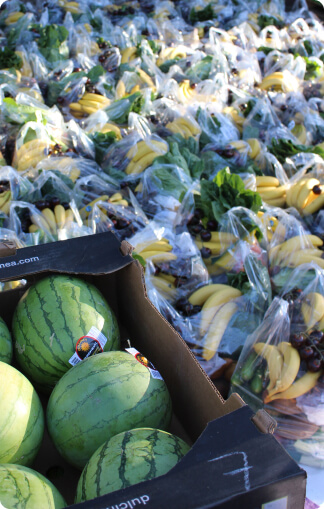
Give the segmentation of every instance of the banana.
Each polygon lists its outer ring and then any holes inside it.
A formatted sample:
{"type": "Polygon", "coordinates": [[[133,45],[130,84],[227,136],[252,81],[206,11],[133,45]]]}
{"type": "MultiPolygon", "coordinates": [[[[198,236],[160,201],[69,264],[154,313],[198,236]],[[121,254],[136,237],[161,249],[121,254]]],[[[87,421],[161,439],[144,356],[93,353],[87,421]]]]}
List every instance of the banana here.
{"type": "Polygon", "coordinates": [[[307,132],[305,126],[302,124],[297,123],[291,130],[292,134],[298,139],[301,144],[306,144],[307,140],[307,132]]]}
{"type": "Polygon", "coordinates": [[[227,245],[229,246],[236,242],[237,242],[238,238],[233,234],[226,232],[211,231],[211,242],[219,242],[223,245],[227,245]]]}
{"type": "Polygon", "coordinates": [[[264,187],[258,188],[257,186],[257,191],[260,195],[263,200],[265,201],[271,199],[276,199],[281,198],[285,195],[286,191],[286,186],[282,185],[284,186],[274,187],[264,187]]]}
{"type": "MultiPolygon", "coordinates": [[[[234,256],[228,251],[226,251],[226,252],[219,257],[218,257],[214,263],[211,262],[211,264],[214,269],[214,274],[220,274],[233,268],[236,262],[236,260],[234,256]]],[[[207,259],[206,262],[208,261],[207,259]]]]}
{"type": "Polygon", "coordinates": [[[194,124],[189,120],[187,118],[179,116],[174,122],[181,126],[182,125],[187,127],[191,133],[191,136],[195,136],[200,134],[201,133],[201,129],[198,124],[194,124]]]}
{"type": "Polygon", "coordinates": [[[50,208],[46,208],[42,210],[41,213],[43,215],[47,222],[50,228],[50,231],[55,234],[57,233],[56,223],[55,216],[53,212],[50,208]]]}
{"type": "Polygon", "coordinates": [[[314,186],[318,186],[320,183],[319,179],[311,178],[305,182],[301,188],[296,201],[296,207],[298,210],[302,210],[305,206],[307,202],[309,196],[312,192],[312,190],[314,186]]]}
{"type": "Polygon", "coordinates": [[[174,253],[168,252],[163,252],[155,250],[156,251],[146,251],[141,253],[141,257],[145,260],[152,258],[153,263],[154,262],[163,262],[172,261],[177,259],[177,257],[174,253]]]}
{"type": "Polygon", "coordinates": [[[156,87],[151,77],[144,71],[140,68],[136,70],[137,71],[142,81],[147,84],[152,91],[155,92],[156,92],[156,87]]]}
{"type": "Polygon", "coordinates": [[[65,209],[65,226],[66,226],[72,222],[74,221],[74,215],[72,210],[71,209],[67,209],[66,211],[65,209]]]}
{"type": "Polygon", "coordinates": [[[278,349],[283,356],[283,364],[281,373],[279,379],[277,379],[275,386],[270,390],[269,390],[264,403],[271,401],[273,395],[277,393],[286,391],[293,383],[295,380],[299,371],[300,365],[300,356],[297,350],[288,342],[282,342],[278,345],[278,349]]]}
{"type": "Polygon", "coordinates": [[[54,207],[54,214],[57,227],[57,228],[61,229],[64,227],[65,221],[65,211],[64,207],[60,204],[59,204],[54,207]]]}
{"type": "Polygon", "coordinates": [[[225,248],[221,243],[211,242],[204,242],[197,240],[195,240],[195,243],[198,248],[199,249],[203,249],[201,248],[206,247],[210,249],[212,254],[215,255],[219,255],[223,252],[225,248]]]}
{"type": "Polygon", "coordinates": [[[31,224],[29,227],[29,233],[34,233],[38,232],[40,228],[35,224],[31,224]]]}
{"type": "Polygon", "coordinates": [[[302,302],[301,311],[303,316],[304,322],[308,329],[313,328],[317,323],[321,321],[324,316],[324,297],[320,293],[316,292],[309,292],[305,297],[302,302]]]}
{"type": "Polygon", "coordinates": [[[296,267],[303,264],[308,263],[315,263],[322,269],[324,269],[324,259],[318,257],[314,257],[314,255],[311,255],[302,251],[296,253],[292,253],[289,258],[288,263],[285,263],[286,266],[292,267],[296,267]]]}
{"type": "Polygon", "coordinates": [[[276,177],[268,176],[256,176],[256,186],[259,187],[278,187],[280,186],[280,182],[279,181],[276,177]]]}
{"type": "Polygon", "coordinates": [[[158,241],[153,243],[152,243],[138,252],[141,254],[144,252],[151,251],[155,251],[168,252],[172,251],[172,246],[162,241],[158,241]]]}
{"type": "Polygon", "coordinates": [[[259,343],[255,343],[253,348],[257,355],[259,355],[264,358],[267,362],[269,373],[269,383],[267,387],[268,392],[272,390],[276,386],[277,382],[280,378],[283,366],[283,355],[277,347],[278,346],[266,344],[262,342],[257,342],[259,343]]]}
{"type": "Polygon", "coordinates": [[[99,201],[107,201],[109,200],[109,196],[108,195],[104,195],[102,196],[97,198],[89,203],[78,211],[82,220],[87,219],[95,204],[96,203],[99,201]]]}
{"type": "Polygon", "coordinates": [[[116,99],[120,99],[124,97],[126,93],[126,87],[122,79],[120,79],[117,84],[116,87],[116,99]]]}
{"type": "Polygon", "coordinates": [[[311,245],[314,247],[319,247],[323,245],[323,241],[319,237],[315,235],[308,234],[301,236],[297,235],[270,249],[269,254],[269,259],[271,263],[276,262],[276,264],[280,261],[294,253],[304,249],[311,245]]]}
{"type": "Polygon", "coordinates": [[[311,177],[303,177],[300,181],[296,182],[294,185],[293,184],[287,192],[287,202],[288,206],[291,206],[297,208],[297,204],[298,196],[300,192],[302,187],[307,180],[311,177]]]}
{"type": "Polygon", "coordinates": [[[278,207],[282,208],[285,207],[286,203],[286,201],[285,197],[281,197],[283,198],[271,199],[264,200],[267,204],[274,207],[278,207]]]}
{"type": "Polygon", "coordinates": [[[152,277],[152,281],[154,286],[162,293],[164,297],[168,300],[174,301],[176,297],[177,293],[175,286],[165,280],[158,277],[152,277]]]}
{"type": "Polygon", "coordinates": [[[244,116],[237,111],[234,107],[230,106],[224,108],[223,113],[231,116],[234,122],[240,133],[242,133],[243,129],[243,125],[245,121],[246,120],[244,116]]]}
{"type": "MultiPolygon", "coordinates": [[[[321,192],[313,201],[305,206],[302,212],[303,216],[305,216],[313,214],[319,210],[324,206],[324,193],[322,192],[321,192]]],[[[322,190],[322,186],[321,189],[322,190]]]]}
{"type": "Polygon", "coordinates": [[[189,80],[185,80],[180,83],[178,91],[178,95],[180,102],[185,103],[191,102],[196,94],[196,93],[195,89],[192,89],[190,85],[190,81],[189,80]]]}
{"type": "Polygon", "coordinates": [[[275,72],[265,77],[259,85],[260,90],[267,90],[271,89],[271,90],[287,92],[292,92],[298,90],[299,84],[297,78],[293,74],[288,71],[282,72],[275,72]]]}
{"type": "Polygon", "coordinates": [[[122,58],[121,59],[121,64],[127,63],[135,59],[137,53],[137,49],[134,45],[133,47],[128,47],[121,51],[122,58]]]}
{"type": "Polygon", "coordinates": [[[89,100],[93,102],[100,103],[101,103],[106,106],[106,105],[110,104],[110,100],[106,97],[102,95],[94,93],[90,93],[86,92],[83,96],[82,99],[89,100]]]}
{"type": "Polygon", "coordinates": [[[112,203],[118,202],[123,199],[123,197],[121,193],[117,192],[110,196],[109,200],[108,201],[112,203]]]}
{"type": "Polygon", "coordinates": [[[166,274],[161,272],[155,277],[161,278],[170,283],[171,283],[173,286],[176,280],[176,277],[171,275],[172,274],[166,274]]]}
{"type": "Polygon", "coordinates": [[[221,306],[211,322],[209,329],[204,339],[203,347],[202,356],[207,362],[212,359],[216,352],[227,327],[232,317],[237,310],[237,305],[233,302],[228,302],[221,306]]]}
{"type": "Polygon", "coordinates": [[[12,191],[8,190],[1,193],[0,198],[0,210],[6,214],[8,214],[8,213],[10,209],[11,196],[11,192],[12,191]]]}
{"type": "Polygon", "coordinates": [[[15,11],[15,12],[10,13],[7,17],[5,21],[5,23],[8,27],[8,25],[16,23],[20,18],[24,16],[24,13],[15,11]]]}
{"type": "Polygon", "coordinates": [[[249,154],[250,158],[253,159],[254,159],[260,154],[261,150],[261,145],[258,139],[256,138],[250,138],[246,140],[249,145],[251,150],[249,154]]]}
{"type": "Polygon", "coordinates": [[[318,380],[322,373],[322,369],[318,372],[307,372],[295,382],[286,390],[282,392],[274,394],[271,398],[271,401],[278,399],[294,399],[301,396],[305,394],[315,387],[318,380]]]}
{"type": "Polygon", "coordinates": [[[140,159],[139,161],[135,162],[131,161],[128,165],[125,170],[126,174],[138,174],[140,173],[149,166],[150,166],[153,161],[157,157],[162,154],[160,154],[152,151],[147,154],[140,159]]]}
{"type": "Polygon", "coordinates": [[[201,306],[205,303],[207,299],[217,292],[221,292],[223,290],[227,289],[229,285],[223,284],[210,284],[202,287],[192,293],[188,300],[193,305],[197,305],[201,306]]]}
{"type": "Polygon", "coordinates": [[[45,215],[37,214],[31,214],[30,218],[32,222],[37,228],[49,233],[51,233],[51,229],[49,224],[44,216],[45,215]]]}
{"type": "Polygon", "coordinates": [[[233,140],[235,141],[231,141],[227,144],[234,148],[238,151],[242,153],[247,152],[245,151],[249,150],[249,144],[246,142],[248,141],[240,140],[233,140]]]}
{"type": "Polygon", "coordinates": [[[100,130],[101,133],[113,132],[116,134],[116,138],[117,140],[121,140],[122,138],[121,132],[119,127],[115,125],[110,123],[106,123],[100,130]]]}
{"type": "Polygon", "coordinates": [[[203,305],[201,313],[200,331],[200,335],[204,336],[220,306],[228,302],[241,296],[242,294],[239,290],[229,286],[228,286],[220,291],[218,289],[209,297],[207,299],[203,305]]]}
{"type": "Polygon", "coordinates": [[[132,161],[130,162],[137,162],[143,157],[148,154],[153,152],[152,146],[158,150],[157,155],[164,155],[167,151],[167,144],[164,142],[156,140],[150,140],[149,143],[143,140],[141,140],[127,152],[126,157],[132,161]]]}

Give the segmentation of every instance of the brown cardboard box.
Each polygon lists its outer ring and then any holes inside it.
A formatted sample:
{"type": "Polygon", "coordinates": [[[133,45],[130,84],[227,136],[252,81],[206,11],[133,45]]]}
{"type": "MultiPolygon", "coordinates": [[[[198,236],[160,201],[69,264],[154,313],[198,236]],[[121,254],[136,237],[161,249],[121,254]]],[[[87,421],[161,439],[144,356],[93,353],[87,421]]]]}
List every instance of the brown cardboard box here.
{"type": "MultiPolygon", "coordinates": [[[[140,265],[127,254],[127,243],[122,248],[112,233],[104,233],[92,236],[17,250],[16,254],[0,259],[0,281],[28,279],[28,285],[50,273],[57,272],[79,275],[93,283],[101,290],[116,313],[118,320],[132,344],[154,364],[165,380],[172,398],[174,412],[171,431],[194,443],[192,449],[174,469],[164,476],[82,504],[74,505],[79,508],[131,508],[137,505],[183,509],[210,507],[251,507],[269,509],[303,509],[305,496],[306,475],[288,455],[270,433],[273,422],[265,412],[255,415],[236,394],[224,401],[181,338],[153,306],[146,296],[143,272],[140,265]]],[[[71,505],[80,473],[68,466],[59,456],[46,435],[43,445],[33,467],[50,478],[71,505]]],[[[0,293],[0,303],[1,315],[10,327],[13,310],[26,288],[0,293]]]]}

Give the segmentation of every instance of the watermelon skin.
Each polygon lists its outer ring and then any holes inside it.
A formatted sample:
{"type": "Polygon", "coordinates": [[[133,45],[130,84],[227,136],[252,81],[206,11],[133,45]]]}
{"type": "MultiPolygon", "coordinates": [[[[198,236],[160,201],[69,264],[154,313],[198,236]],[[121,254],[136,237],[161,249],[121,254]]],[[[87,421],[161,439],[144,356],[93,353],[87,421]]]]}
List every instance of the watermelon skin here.
{"type": "Polygon", "coordinates": [[[114,436],[97,449],[85,467],[78,483],[75,501],[77,503],[92,499],[105,494],[131,486],[138,483],[152,479],[165,474],[178,463],[191,448],[184,441],[174,435],[157,429],[147,428],[140,428],[127,431],[114,436]]]}
{"type": "Polygon", "coordinates": [[[42,406],[38,396],[32,385],[26,377],[16,369],[8,364],[0,362],[0,463],[14,463],[22,465],[30,465],[35,458],[40,447],[44,431],[44,414],[42,406]]]}
{"type": "Polygon", "coordinates": [[[5,508],[24,509],[64,509],[67,505],[65,501],[55,486],[43,476],[34,470],[19,465],[7,464],[0,464],[0,502],[5,508]]]}
{"type": "Polygon", "coordinates": [[[52,275],[39,281],[28,289],[19,302],[14,313],[12,325],[12,330],[16,348],[15,350],[16,358],[23,371],[39,390],[49,393],[57,382],[66,371],[72,367],[69,360],[75,352],[76,344],[79,339],[89,333],[93,325],[108,338],[104,351],[118,349],[120,345],[119,329],[115,315],[102,295],[96,287],[78,278],[66,275],[52,275]]]}
{"type": "Polygon", "coordinates": [[[3,319],[0,316],[0,361],[10,364],[12,363],[13,349],[12,344],[11,335],[7,326],[3,319]]]}
{"type": "Polygon", "coordinates": [[[171,418],[171,399],[164,381],[153,378],[149,370],[128,353],[115,351],[103,353],[89,358],[74,367],[63,376],[54,389],[49,399],[47,410],[47,421],[48,429],[55,446],[59,452],[70,464],[82,470],[91,456],[102,443],[119,433],[137,427],[153,427],[161,429],[167,429],[171,418]]]}

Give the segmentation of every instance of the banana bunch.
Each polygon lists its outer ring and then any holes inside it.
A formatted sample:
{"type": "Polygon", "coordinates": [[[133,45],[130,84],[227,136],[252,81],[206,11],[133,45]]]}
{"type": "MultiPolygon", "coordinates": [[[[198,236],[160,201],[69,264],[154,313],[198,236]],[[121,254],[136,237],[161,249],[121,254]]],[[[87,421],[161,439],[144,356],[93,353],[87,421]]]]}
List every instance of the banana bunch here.
{"type": "Polygon", "coordinates": [[[211,359],[215,354],[222,338],[231,318],[237,309],[237,304],[233,301],[242,295],[240,291],[226,284],[211,284],[202,287],[191,294],[189,298],[189,303],[195,306],[202,306],[201,312],[200,329],[200,335],[203,339],[203,344],[202,357],[207,361],[211,359]]]}
{"type": "Polygon", "coordinates": [[[294,127],[291,130],[292,134],[298,139],[299,143],[305,145],[307,142],[307,133],[305,125],[301,123],[296,123],[294,127]]]}
{"type": "Polygon", "coordinates": [[[17,171],[24,171],[29,168],[36,167],[38,163],[48,156],[49,150],[55,145],[49,146],[48,142],[40,139],[34,139],[23,144],[16,152],[14,156],[12,165],[16,167],[17,171]]]}
{"type": "Polygon", "coordinates": [[[180,116],[171,122],[167,123],[165,127],[175,134],[180,134],[183,138],[187,139],[191,137],[195,137],[200,136],[201,130],[198,124],[191,121],[184,117],[180,116]]]}
{"type": "Polygon", "coordinates": [[[281,72],[275,72],[263,78],[262,82],[258,85],[261,90],[267,90],[276,91],[288,93],[290,92],[297,91],[299,87],[299,83],[297,78],[291,73],[287,70],[281,72]]]}
{"type": "Polygon", "coordinates": [[[121,53],[121,64],[124,64],[129,63],[136,58],[137,58],[138,54],[138,48],[135,46],[131,46],[133,47],[128,47],[122,50],[121,53]]]}
{"type": "Polygon", "coordinates": [[[305,263],[315,262],[319,267],[324,269],[324,260],[322,257],[323,251],[318,248],[323,245],[323,241],[318,236],[309,234],[307,235],[297,235],[269,249],[269,261],[272,268],[276,266],[289,267],[293,268],[305,263]]]}
{"type": "Polygon", "coordinates": [[[324,185],[316,178],[305,175],[303,178],[289,188],[287,192],[287,205],[290,207],[295,207],[303,217],[313,214],[322,208],[324,204],[324,185]]]}
{"type": "Polygon", "coordinates": [[[162,65],[165,61],[170,60],[172,60],[176,58],[183,59],[181,58],[186,58],[187,54],[187,52],[185,46],[177,46],[175,47],[168,47],[163,49],[160,53],[158,58],[156,62],[157,66],[158,66],[162,65]]]}
{"type": "Polygon", "coordinates": [[[257,192],[259,193],[263,201],[268,204],[272,206],[279,207],[284,207],[286,204],[286,185],[281,185],[278,179],[274,177],[268,176],[257,176],[256,179],[257,192]]]}
{"type": "Polygon", "coordinates": [[[274,216],[270,216],[261,211],[258,211],[257,215],[260,219],[265,229],[266,229],[268,242],[271,242],[273,235],[275,232],[279,224],[279,220],[275,217],[274,216]]]}
{"type": "Polygon", "coordinates": [[[206,248],[210,250],[212,255],[216,256],[220,256],[231,246],[237,242],[237,237],[233,234],[225,232],[211,231],[211,239],[208,241],[203,241],[196,238],[194,241],[199,250],[206,248]]]}
{"type": "Polygon", "coordinates": [[[252,159],[256,159],[260,154],[262,148],[260,142],[257,138],[250,138],[246,140],[250,147],[249,157],[252,159]]]}
{"type": "Polygon", "coordinates": [[[197,100],[198,96],[198,94],[196,90],[196,86],[190,84],[190,80],[184,80],[179,84],[178,93],[178,99],[182,104],[186,104],[191,103],[196,100],[197,100]]]}
{"type": "Polygon", "coordinates": [[[79,4],[79,3],[75,1],[59,0],[58,5],[62,8],[67,12],[69,12],[72,14],[81,14],[83,13],[82,9],[79,4]]]}
{"type": "Polygon", "coordinates": [[[118,193],[115,193],[109,197],[108,202],[109,202],[115,205],[120,205],[127,206],[129,205],[127,200],[125,199],[124,198],[120,192],[116,192],[118,193]]]}
{"type": "Polygon", "coordinates": [[[156,275],[152,276],[151,280],[153,284],[162,295],[165,299],[172,303],[176,300],[177,296],[177,289],[175,285],[176,278],[170,274],[166,274],[161,272],[156,275]]]}
{"type": "Polygon", "coordinates": [[[0,194],[0,211],[8,215],[9,213],[12,196],[10,188],[0,194]]]}
{"type": "Polygon", "coordinates": [[[166,262],[176,260],[177,256],[172,252],[172,247],[169,242],[165,237],[160,240],[156,240],[152,242],[148,243],[138,244],[135,247],[136,253],[138,254],[145,260],[151,259],[153,263],[166,262]]]}
{"type": "Polygon", "coordinates": [[[254,345],[254,351],[257,355],[262,357],[266,361],[269,380],[266,390],[264,401],[266,404],[277,399],[291,399],[296,398],[306,393],[315,386],[321,372],[312,373],[308,372],[296,380],[300,367],[300,356],[297,350],[288,342],[282,342],[277,345],[279,346],[267,344],[262,342],[259,342],[254,345]]]}
{"type": "Polygon", "coordinates": [[[232,106],[228,106],[223,109],[223,113],[226,115],[229,115],[235,124],[240,133],[244,132],[243,131],[243,125],[246,119],[245,118],[243,114],[232,106]]]}
{"type": "Polygon", "coordinates": [[[91,114],[103,109],[109,105],[111,101],[106,97],[102,95],[94,93],[85,92],[81,99],[77,102],[73,103],[70,103],[69,107],[73,115],[78,118],[82,118],[84,114],[91,114]]]}
{"type": "Polygon", "coordinates": [[[8,26],[13,24],[17,22],[18,20],[24,16],[24,13],[19,11],[16,11],[12,12],[7,16],[5,20],[5,24],[8,26]]]}
{"type": "Polygon", "coordinates": [[[151,165],[155,158],[166,154],[168,150],[168,146],[166,142],[152,139],[149,142],[142,140],[138,142],[127,152],[126,156],[130,161],[127,166],[125,170],[126,174],[139,174],[144,170],[151,165]]]}
{"type": "Polygon", "coordinates": [[[316,328],[318,330],[324,330],[324,299],[323,295],[317,292],[309,292],[304,298],[302,303],[301,310],[305,324],[308,329],[316,328]]]}
{"type": "MultiPolygon", "coordinates": [[[[109,200],[109,196],[107,195],[102,195],[89,203],[85,206],[78,210],[81,218],[83,221],[87,220],[89,216],[92,211],[95,204],[100,201],[104,202],[109,200]]],[[[102,208],[101,210],[106,214],[106,210],[102,208]]]]}
{"type": "Polygon", "coordinates": [[[60,203],[54,207],[54,211],[49,208],[44,209],[38,214],[31,214],[30,219],[32,223],[29,227],[29,233],[35,233],[40,230],[47,231],[56,236],[58,230],[65,228],[69,224],[74,221],[74,215],[71,209],[66,210],[60,203]]]}
{"type": "Polygon", "coordinates": [[[235,140],[228,143],[229,146],[234,148],[236,150],[242,154],[248,154],[251,152],[251,148],[249,143],[247,141],[241,140],[235,140]]]}

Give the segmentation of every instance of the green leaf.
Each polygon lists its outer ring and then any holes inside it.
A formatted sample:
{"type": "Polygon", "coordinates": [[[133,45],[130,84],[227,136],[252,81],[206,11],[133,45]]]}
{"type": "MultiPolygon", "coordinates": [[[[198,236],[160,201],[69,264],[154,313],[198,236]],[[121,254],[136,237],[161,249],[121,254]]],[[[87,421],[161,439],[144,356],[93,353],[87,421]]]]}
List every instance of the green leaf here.
{"type": "Polygon", "coordinates": [[[321,147],[315,146],[307,146],[299,144],[295,144],[292,140],[280,139],[277,140],[273,138],[270,146],[268,146],[268,150],[277,158],[280,163],[284,163],[287,158],[295,155],[301,153],[314,153],[320,155],[324,160],[324,151],[321,147]]]}
{"type": "Polygon", "coordinates": [[[182,59],[179,57],[174,57],[176,58],[167,60],[160,65],[159,68],[163,73],[167,73],[172,66],[178,63],[179,59],[180,60],[182,59]]]}
{"type": "Polygon", "coordinates": [[[141,256],[135,252],[134,253],[133,251],[131,256],[136,260],[138,260],[138,261],[143,267],[144,269],[146,266],[146,262],[142,256],[141,256]]]}
{"type": "Polygon", "coordinates": [[[16,54],[14,50],[9,47],[6,47],[0,50],[0,69],[10,68],[19,69],[22,67],[23,63],[21,57],[16,54]]]}
{"type": "Polygon", "coordinates": [[[213,57],[209,55],[205,57],[200,61],[188,69],[187,75],[191,77],[195,77],[201,80],[209,79],[207,78],[209,77],[212,67],[213,57]]]}
{"type": "Polygon", "coordinates": [[[115,122],[120,125],[128,123],[128,117],[130,112],[140,113],[144,103],[144,99],[140,91],[135,93],[128,96],[115,101],[108,106],[105,110],[110,120],[115,122]]]}
{"type": "Polygon", "coordinates": [[[100,65],[96,65],[88,72],[87,77],[91,80],[92,84],[96,84],[99,80],[100,77],[106,74],[106,72],[104,68],[100,65]]]}
{"type": "Polygon", "coordinates": [[[205,21],[213,19],[215,16],[215,14],[211,3],[204,7],[206,8],[199,10],[194,9],[196,8],[192,8],[189,15],[190,22],[193,23],[205,21]]]}
{"type": "Polygon", "coordinates": [[[69,35],[68,31],[64,26],[60,25],[52,24],[54,25],[47,25],[39,28],[39,32],[40,36],[37,41],[38,46],[40,51],[44,57],[49,61],[47,62],[53,63],[68,58],[68,48],[66,44],[64,44],[69,35]]]}
{"type": "Polygon", "coordinates": [[[102,133],[100,132],[96,132],[89,137],[93,141],[95,149],[95,160],[100,166],[102,162],[106,153],[109,148],[116,140],[116,134],[113,132],[102,133]]]}
{"type": "Polygon", "coordinates": [[[321,75],[323,66],[322,66],[317,62],[312,60],[307,57],[301,57],[305,60],[306,64],[306,70],[304,78],[305,82],[306,81],[313,79],[320,76],[321,75]]]}
{"type": "Polygon", "coordinates": [[[262,29],[268,26],[274,26],[279,29],[280,29],[284,28],[284,24],[285,25],[283,21],[274,16],[263,14],[258,16],[258,24],[261,29],[262,29]]]}

